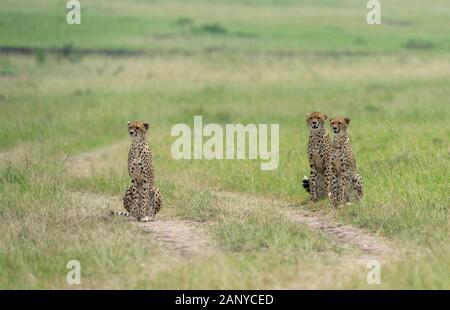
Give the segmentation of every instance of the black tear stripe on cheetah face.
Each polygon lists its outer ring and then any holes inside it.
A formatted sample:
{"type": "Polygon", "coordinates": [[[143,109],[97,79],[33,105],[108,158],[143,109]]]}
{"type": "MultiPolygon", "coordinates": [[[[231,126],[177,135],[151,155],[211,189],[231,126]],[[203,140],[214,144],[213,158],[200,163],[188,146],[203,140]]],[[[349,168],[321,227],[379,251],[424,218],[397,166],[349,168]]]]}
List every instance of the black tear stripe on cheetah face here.
{"type": "Polygon", "coordinates": [[[307,124],[310,131],[309,135],[308,152],[308,156],[310,168],[310,178],[302,181],[302,184],[306,191],[310,193],[310,197],[312,201],[317,201],[328,196],[329,187],[329,183],[331,175],[330,155],[331,151],[331,139],[326,129],[325,124],[327,117],[325,114],[318,112],[312,112],[307,114],[307,124]]]}
{"type": "Polygon", "coordinates": [[[155,184],[155,173],[153,165],[152,153],[148,144],[146,135],[149,125],[146,123],[136,121],[128,123],[128,130],[132,143],[129,151],[128,160],[128,172],[132,182],[125,192],[123,199],[123,204],[126,211],[121,215],[143,221],[152,220],[160,210],[162,206],[162,199],[160,191],[155,184]]]}
{"type": "Polygon", "coordinates": [[[352,149],[347,130],[350,122],[349,118],[339,118],[330,119],[330,125],[334,133],[334,136],[332,144],[331,161],[332,166],[330,188],[331,207],[342,207],[344,203],[353,200],[359,201],[363,197],[364,189],[362,178],[357,171],[356,161],[352,149]]]}

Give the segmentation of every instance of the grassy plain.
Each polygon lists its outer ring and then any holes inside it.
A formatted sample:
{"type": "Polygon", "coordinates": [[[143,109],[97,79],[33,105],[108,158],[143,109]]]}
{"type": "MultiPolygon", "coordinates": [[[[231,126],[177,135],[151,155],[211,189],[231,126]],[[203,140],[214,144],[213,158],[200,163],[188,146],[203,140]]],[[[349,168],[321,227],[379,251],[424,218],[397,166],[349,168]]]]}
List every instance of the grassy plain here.
{"type": "Polygon", "coordinates": [[[91,1],[82,4],[82,25],[70,26],[65,23],[65,7],[61,1],[43,0],[38,2],[3,0],[0,6],[0,47],[42,48],[31,55],[0,53],[0,288],[72,288],[65,283],[67,260],[78,259],[82,265],[82,288],[273,288],[294,287],[337,288],[450,289],[449,207],[450,113],[450,35],[448,31],[449,1],[390,1],[382,4],[382,26],[368,26],[365,20],[366,6],[357,0],[325,1],[91,1]],[[204,228],[215,249],[201,257],[173,257],[160,247],[153,235],[119,219],[106,218],[106,210],[121,207],[104,197],[119,198],[129,182],[126,170],[127,143],[126,122],[134,118],[150,122],[150,138],[160,185],[165,201],[162,217],[194,221],[204,228]],[[342,210],[328,210],[325,202],[312,206],[299,184],[308,169],[306,157],[307,132],[304,115],[312,110],[351,117],[351,138],[366,189],[364,201],[342,210]],[[171,127],[178,122],[192,124],[194,115],[202,115],[205,123],[280,123],[280,165],[276,171],[259,171],[259,161],[177,161],[171,158],[171,127]],[[381,235],[395,244],[396,261],[382,267],[382,285],[370,287],[366,282],[366,270],[350,271],[340,267],[356,250],[334,242],[328,236],[287,220],[276,203],[250,204],[245,199],[231,203],[213,193],[218,191],[289,202],[295,208],[324,211],[337,221],[381,235]],[[70,169],[71,158],[93,158],[87,172],[70,169]],[[105,51],[124,51],[121,57],[106,56],[105,51]],[[47,48],[62,48],[63,54],[47,53],[47,48]],[[76,51],[89,48],[93,54],[83,55],[76,51]]]}

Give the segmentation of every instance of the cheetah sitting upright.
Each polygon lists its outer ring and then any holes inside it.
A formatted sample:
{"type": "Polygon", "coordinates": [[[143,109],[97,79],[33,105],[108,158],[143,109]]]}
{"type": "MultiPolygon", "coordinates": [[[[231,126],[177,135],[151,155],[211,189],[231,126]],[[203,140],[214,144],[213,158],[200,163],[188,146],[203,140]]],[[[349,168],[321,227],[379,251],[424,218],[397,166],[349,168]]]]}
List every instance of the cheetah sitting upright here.
{"type": "Polygon", "coordinates": [[[330,196],[331,202],[330,206],[335,207],[342,207],[344,203],[351,201],[353,195],[359,201],[363,196],[364,189],[362,179],[357,171],[356,162],[348,135],[348,126],[350,122],[349,118],[343,118],[339,117],[330,120],[330,124],[334,134],[332,145],[331,158],[331,167],[330,196]]]}
{"type": "Polygon", "coordinates": [[[325,127],[325,121],[328,117],[324,114],[319,112],[312,112],[307,114],[307,123],[310,130],[308,148],[308,155],[310,167],[310,177],[303,180],[303,186],[306,191],[310,193],[310,197],[312,201],[317,201],[322,198],[326,198],[328,195],[328,184],[331,172],[330,169],[330,165],[331,139],[325,127]]]}
{"type": "Polygon", "coordinates": [[[148,123],[134,121],[128,123],[128,131],[132,141],[128,157],[128,172],[131,179],[131,184],[126,191],[123,200],[123,205],[127,212],[112,212],[126,217],[132,217],[141,221],[148,221],[154,218],[161,208],[162,204],[162,199],[159,188],[155,186],[155,173],[153,165],[152,153],[148,144],[146,134],[149,127],[148,123]]]}

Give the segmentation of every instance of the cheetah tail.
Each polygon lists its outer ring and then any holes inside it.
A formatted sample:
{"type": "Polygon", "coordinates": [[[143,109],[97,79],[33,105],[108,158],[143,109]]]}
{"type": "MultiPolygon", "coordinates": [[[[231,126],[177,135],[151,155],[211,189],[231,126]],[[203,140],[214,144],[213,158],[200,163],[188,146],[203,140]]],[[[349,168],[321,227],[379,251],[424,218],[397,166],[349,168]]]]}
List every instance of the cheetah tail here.
{"type": "Polygon", "coordinates": [[[109,214],[114,215],[116,215],[128,218],[130,216],[129,212],[123,211],[109,211],[109,214]]]}
{"type": "Polygon", "coordinates": [[[308,177],[304,176],[303,180],[302,181],[302,185],[305,190],[305,191],[309,193],[310,191],[310,186],[308,177]]]}

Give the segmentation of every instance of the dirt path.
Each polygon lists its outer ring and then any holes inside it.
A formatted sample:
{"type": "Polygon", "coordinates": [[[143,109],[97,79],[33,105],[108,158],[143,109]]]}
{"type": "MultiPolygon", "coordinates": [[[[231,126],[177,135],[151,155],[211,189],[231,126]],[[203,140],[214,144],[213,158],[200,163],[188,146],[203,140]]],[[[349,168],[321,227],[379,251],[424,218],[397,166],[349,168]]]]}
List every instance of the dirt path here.
{"type": "MultiPolygon", "coordinates": [[[[145,223],[130,220],[132,224],[138,226],[154,235],[156,240],[167,250],[172,254],[184,256],[192,256],[208,252],[211,247],[210,243],[203,228],[200,224],[195,222],[170,219],[158,215],[155,221],[145,223]]],[[[79,192],[70,192],[71,196],[73,200],[91,206],[97,210],[101,210],[107,216],[111,216],[106,212],[109,210],[123,210],[121,198],[98,194],[79,192]]],[[[99,211],[94,211],[97,215],[99,211]]]]}
{"type": "Polygon", "coordinates": [[[293,205],[279,199],[272,199],[259,196],[254,196],[240,193],[223,191],[217,191],[213,193],[221,200],[226,202],[226,206],[231,209],[236,208],[240,209],[240,212],[253,208],[257,208],[263,206],[268,206],[278,209],[286,218],[286,220],[303,224],[314,230],[319,231],[325,234],[335,241],[357,251],[340,254],[338,258],[338,265],[324,266],[320,273],[320,281],[306,281],[303,279],[291,283],[284,287],[279,287],[276,289],[313,289],[334,288],[336,284],[337,278],[341,281],[351,281],[354,276],[358,275],[365,277],[368,271],[368,261],[377,260],[381,265],[395,261],[394,251],[387,240],[358,228],[346,225],[341,225],[335,222],[327,212],[327,210],[316,212],[306,210],[301,206],[293,205]]]}
{"type": "Polygon", "coordinates": [[[209,251],[211,246],[209,241],[203,229],[199,227],[198,223],[186,221],[167,219],[158,219],[155,221],[144,223],[138,223],[138,225],[153,233],[159,242],[172,253],[188,256],[199,255],[209,251]]]}
{"type": "Polygon", "coordinates": [[[293,210],[285,208],[284,213],[292,220],[304,224],[313,229],[318,230],[328,235],[336,241],[343,244],[351,246],[358,249],[365,257],[376,256],[383,256],[389,254],[392,250],[388,242],[382,238],[368,233],[361,229],[346,225],[341,225],[332,220],[329,216],[304,210],[293,210]]]}
{"type": "Polygon", "coordinates": [[[22,163],[28,159],[36,157],[36,153],[39,148],[36,144],[30,143],[25,143],[6,150],[0,151],[0,161],[2,164],[9,163],[22,163]]]}
{"type": "MultiPolygon", "coordinates": [[[[337,224],[329,215],[300,209],[296,211],[293,207],[300,208],[297,206],[288,206],[283,208],[283,211],[290,220],[301,223],[312,229],[317,230],[327,235],[335,241],[343,245],[356,249],[358,253],[352,254],[347,254],[340,257],[340,263],[335,270],[331,269],[321,275],[321,287],[315,287],[313,282],[312,290],[326,287],[333,288],[336,280],[338,278],[347,282],[351,281],[352,277],[358,274],[362,276],[367,275],[368,268],[372,268],[368,263],[374,260],[378,262],[381,266],[394,261],[397,259],[393,254],[393,249],[388,241],[378,236],[369,233],[361,229],[352,226],[337,224]]],[[[305,288],[303,282],[300,287],[299,284],[294,282],[286,289],[294,289],[305,288]]]]}
{"type": "Polygon", "coordinates": [[[112,161],[119,161],[123,162],[123,165],[126,169],[127,155],[126,149],[130,146],[128,141],[123,141],[104,147],[100,148],[74,156],[70,156],[66,158],[65,163],[66,168],[69,174],[78,177],[90,177],[94,171],[108,170],[108,164],[112,161]],[[123,154],[123,156],[119,155],[123,154]]]}
{"type": "Polygon", "coordinates": [[[305,210],[300,206],[294,206],[278,199],[272,199],[231,192],[219,191],[214,193],[218,198],[229,202],[228,206],[238,206],[242,208],[251,207],[257,207],[263,204],[270,206],[277,207],[289,220],[301,223],[306,225],[312,229],[320,231],[331,237],[335,241],[348,246],[355,248],[361,252],[362,256],[366,257],[375,256],[384,256],[392,251],[391,247],[387,241],[380,237],[376,236],[358,228],[346,225],[341,225],[337,223],[328,215],[324,212],[314,212],[305,210]]]}

